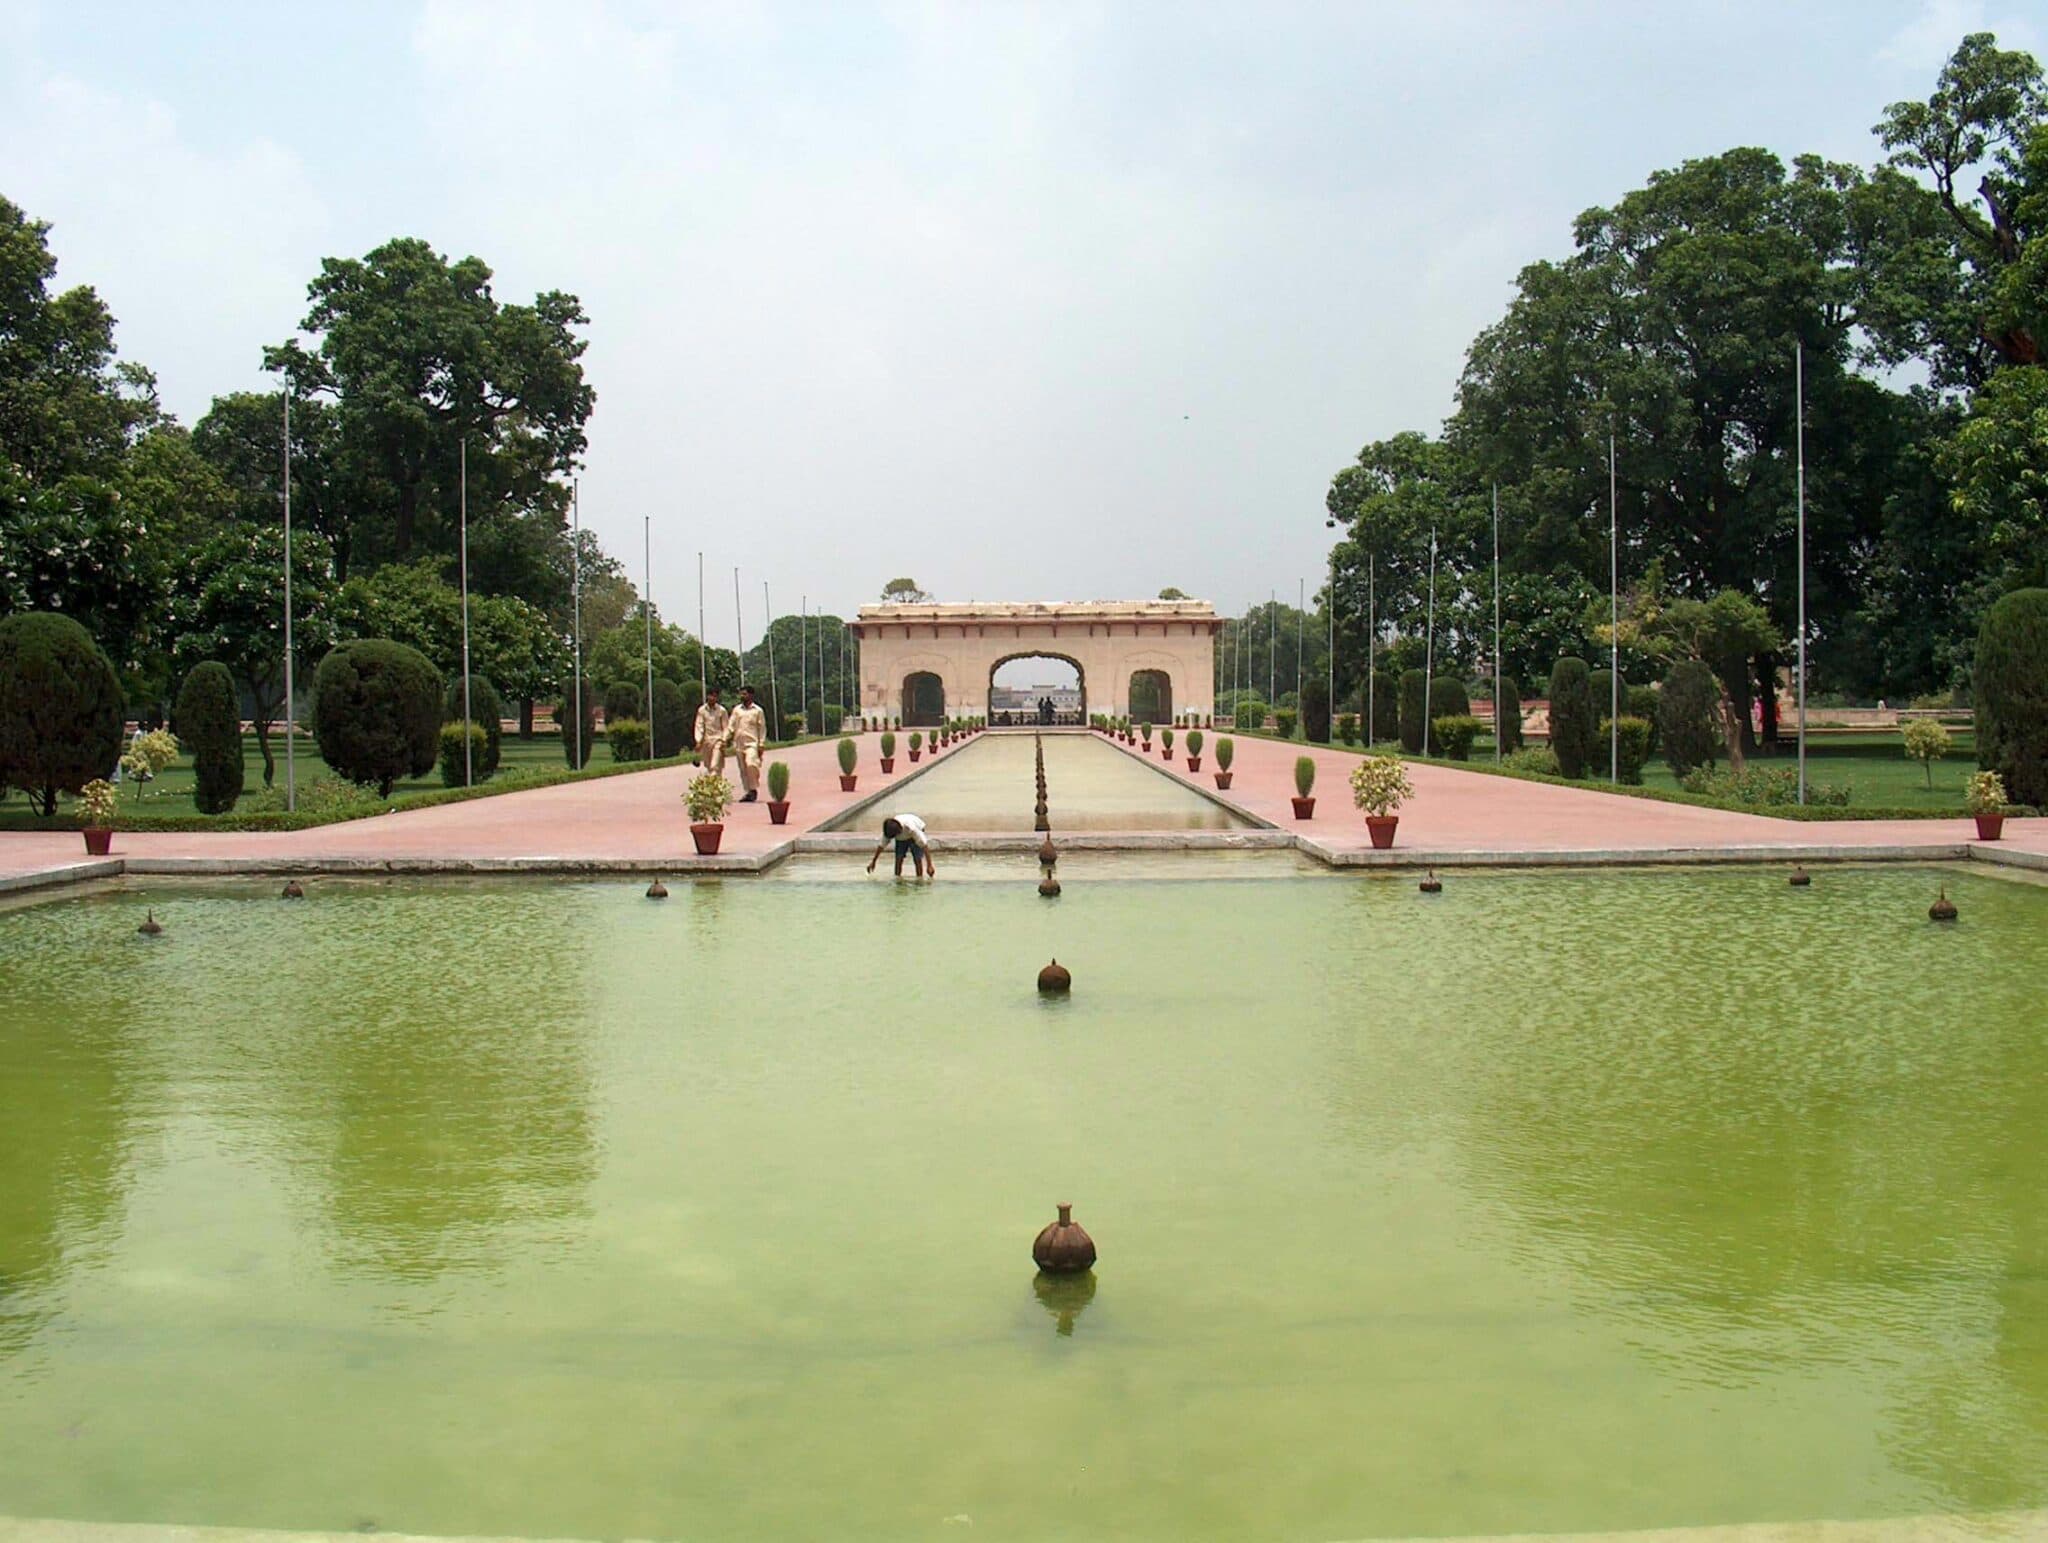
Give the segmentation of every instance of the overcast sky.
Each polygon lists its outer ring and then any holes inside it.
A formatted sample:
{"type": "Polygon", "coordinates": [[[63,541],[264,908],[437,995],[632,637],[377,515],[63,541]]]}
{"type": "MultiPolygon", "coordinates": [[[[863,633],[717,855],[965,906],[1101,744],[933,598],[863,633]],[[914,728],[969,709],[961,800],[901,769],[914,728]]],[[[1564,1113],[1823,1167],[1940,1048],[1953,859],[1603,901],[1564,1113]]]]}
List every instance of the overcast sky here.
{"type": "Polygon", "coordinates": [[[2043,51],[2035,0],[1617,3],[939,5],[529,4],[479,0],[182,6],[0,1],[0,191],[53,224],[61,281],[96,285],[118,316],[121,351],[157,371],[166,405],[189,424],[218,392],[264,386],[259,349],[293,330],[319,259],[408,234],[491,264],[501,300],[567,288],[592,315],[586,367],[599,397],[582,484],[584,517],[639,576],[642,515],[653,517],[654,592],[666,615],[694,626],[697,551],[706,553],[712,641],[732,640],[733,566],[742,570],[749,637],[758,635],[765,579],[779,613],[809,600],[847,613],[903,573],[949,600],[1138,597],[1172,583],[1228,609],[1315,581],[1327,550],[1321,503],[1330,476],[1370,439],[1441,423],[1469,338],[1500,313],[1521,264],[1568,251],[1570,219],[1685,158],[1745,143],[1871,163],[1871,126],[1889,101],[1919,95],[1965,31],[2043,51]]]}

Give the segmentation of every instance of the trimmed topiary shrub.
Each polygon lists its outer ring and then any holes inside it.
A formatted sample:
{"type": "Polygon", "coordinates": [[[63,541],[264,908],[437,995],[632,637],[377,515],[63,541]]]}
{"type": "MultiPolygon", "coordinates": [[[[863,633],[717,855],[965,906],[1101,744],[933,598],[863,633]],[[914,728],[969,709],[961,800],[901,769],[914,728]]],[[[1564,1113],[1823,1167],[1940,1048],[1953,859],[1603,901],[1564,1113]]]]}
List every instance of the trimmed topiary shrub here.
{"type": "Polygon", "coordinates": [[[1375,671],[1369,698],[1369,705],[1372,722],[1366,732],[1370,743],[1387,743],[1397,740],[1399,732],[1399,674],[1384,666],[1375,671]]]}
{"type": "Polygon", "coordinates": [[[1317,675],[1304,684],[1301,695],[1301,714],[1305,738],[1312,743],[1329,744],[1331,737],[1332,706],[1327,678],[1317,675]]]}
{"type": "MultiPolygon", "coordinates": [[[[473,673],[469,676],[470,714],[473,722],[485,734],[485,752],[480,756],[471,756],[475,781],[480,783],[489,779],[500,765],[503,705],[495,688],[485,676],[473,673]]],[[[451,683],[444,711],[444,718],[460,721],[463,716],[463,684],[460,676],[451,683]]]]}
{"type": "Polygon", "coordinates": [[[1316,780],[1317,764],[1312,756],[1303,755],[1297,757],[1294,766],[1293,773],[1297,796],[1304,798],[1310,797],[1316,780]]]}
{"type": "Polygon", "coordinates": [[[665,760],[679,756],[687,747],[694,724],[695,708],[688,703],[685,691],[675,683],[658,677],[654,684],[650,719],[653,756],[665,760]]]}
{"type": "Polygon", "coordinates": [[[1359,715],[1350,713],[1340,714],[1337,721],[1337,734],[1342,743],[1348,746],[1357,744],[1359,733],[1359,715]]]}
{"type": "Polygon", "coordinates": [[[1619,721],[1602,718],[1599,727],[1599,734],[1603,741],[1609,740],[1611,724],[1619,729],[1611,738],[1617,779],[1622,784],[1641,784],[1642,770],[1649,756],[1650,726],[1646,720],[1625,714],[1619,721]]]}
{"type": "Polygon", "coordinates": [[[23,788],[39,814],[53,815],[59,793],[75,793],[88,782],[110,776],[120,756],[124,715],[123,692],[112,664],[84,628],[68,616],[25,611],[0,620],[0,785],[23,788]]]}
{"type": "Polygon", "coordinates": [[[1239,699],[1234,709],[1234,725],[1241,730],[1257,730],[1263,727],[1268,710],[1262,700],[1252,696],[1246,696],[1239,699]]]}
{"type": "Polygon", "coordinates": [[[471,767],[477,783],[483,780],[481,767],[487,748],[487,735],[482,725],[473,719],[467,726],[467,734],[459,713],[456,719],[442,724],[438,737],[440,774],[443,785],[452,788],[465,786],[464,746],[467,739],[471,767]]]}
{"type": "MultiPolygon", "coordinates": [[[[1596,720],[1604,720],[1614,716],[1610,693],[1614,675],[1612,671],[1603,667],[1593,667],[1590,672],[1589,690],[1596,720]]],[[[1623,698],[1625,702],[1626,685],[1625,680],[1622,687],[1623,698]]],[[[1604,765],[1603,758],[1596,756],[1594,760],[1604,765]]]]}
{"type": "Polygon", "coordinates": [[[649,758],[651,738],[650,725],[642,718],[622,718],[607,721],[606,736],[612,760],[616,763],[644,761],[649,758]]]}
{"type": "Polygon", "coordinates": [[[1482,724],[1470,713],[1439,716],[1432,721],[1432,749],[1434,753],[1459,761],[1469,760],[1472,746],[1482,724]]]}
{"type": "Polygon", "coordinates": [[[1566,655],[1556,661],[1550,681],[1550,743],[1565,777],[1576,779],[1585,777],[1598,736],[1599,717],[1592,698],[1590,672],[1584,660],[1566,655]]]}
{"type": "Polygon", "coordinates": [[[1234,757],[1234,741],[1228,737],[1218,738],[1215,749],[1215,759],[1218,769],[1226,772],[1230,770],[1234,757]]]}
{"type": "Polygon", "coordinates": [[[1273,715],[1274,731],[1281,738],[1292,739],[1297,725],[1297,713],[1295,709],[1283,707],[1275,710],[1273,715]]]}
{"type": "Polygon", "coordinates": [[[2000,775],[2010,802],[2048,807],[2048,589],[2034,588],[2010,592],[1988,609],[1981,624],[1975,654],[1974,680],[1978,765],[2000,775]]]}
{"type": "Polygon", "coordinates": [[[1649,685],[1626,685],[1623,692],[1624,715],[1641,719],[1649,726],[1649,756],[1657,755],[1661,745],[1659,720],[1659,695],[1656,687],[1649,685]]]}
{"type": "Polygon", "coordinates": [[[1664,757],[1676,777],[1682,780],[1699,767],[1713,765],[1717,748],[1717,726],[1720,684],[1712,669],[1700,660],[1684,660],[1674,665],[1665,678],[1658,699],[1658,740],[1664,757]]]}
{"type": "Polygon", "coordinates": [[[1555,777],[1563,775],[1556,757],[1549,747],[1524,747],[1504,757],[1501,764],[1504,769],[1520,773],[1555,777]]]}
{"type": "Polygon", "coordinates": [[[206,661],[192,668],[182,684],[173,710],[179,738],[193,758],[195,775],[194,802],[199,812],[210,815],[229,813],[244,791],[244,752],[237,695],[230,672],[220,662],[206,661]]]}
{"type": "Polygon", "coordinates": [[[1398,679],[1398,737],[1403,749],[1411,754],[1420,754],[1424,740],[1425,694],[1428,678],[1421,668],[1405,670],[1398,679]]]}
{"type": "Polygon", "coordinates": [[[1499,697],[1495,705],[1496,732],[1503,758],[1523,749],[1523,734],[1519,683],[1512,676],[1502,675],[1499,685],[1499,697]]]}
{"type": "Polygon", "coordinates": [[[313,713],[314,735],[322,757],[334,772],[352,782],[376,788],[380,797],[388,797],[394,782],[404,776],[423,776],[435,767],[446,686],[441,672],[419,651],[389,640],[369,639],[341,644],[322,660],[316,673],[313,713]]]}
{"type": "Polygon", "coordinates": [[[614,719],[639,719],[643,717],[645,705],[642,688],[638,682],[621,680],[612,682],[605,687],[602,696],[602,704],[607,728],[614,719]]]}
{"type": "Polygon", "coordinates": [[[576,699],[573,686],[565,692],[556,712],[556,721],[560,730],[565,761],[573,769],[579,770],[587,765],[594,749],[597,702],[590,682],[586,680],[582,684],[580,739],[580,758],[578,752],[576,699]]]}
{"type": "Polygon", "coordinates": [[[851,737],[841,737],[836,744],[836,756],[842,777],[854,775],[858,757],[857,742],[851,737]]]}

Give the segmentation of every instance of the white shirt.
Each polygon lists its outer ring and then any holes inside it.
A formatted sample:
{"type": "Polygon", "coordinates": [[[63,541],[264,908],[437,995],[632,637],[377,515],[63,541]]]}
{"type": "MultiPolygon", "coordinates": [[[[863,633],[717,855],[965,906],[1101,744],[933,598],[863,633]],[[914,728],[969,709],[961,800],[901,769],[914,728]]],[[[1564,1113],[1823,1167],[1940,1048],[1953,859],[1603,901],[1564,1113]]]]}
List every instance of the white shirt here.
{"type": "Polygon", "coordinates": [[[891,816],[897,823],[900,829],[899,839],[910,839],[921,848],[928,846],[926,827],[921,818],[908,813],[897,813],[891,816]]]}

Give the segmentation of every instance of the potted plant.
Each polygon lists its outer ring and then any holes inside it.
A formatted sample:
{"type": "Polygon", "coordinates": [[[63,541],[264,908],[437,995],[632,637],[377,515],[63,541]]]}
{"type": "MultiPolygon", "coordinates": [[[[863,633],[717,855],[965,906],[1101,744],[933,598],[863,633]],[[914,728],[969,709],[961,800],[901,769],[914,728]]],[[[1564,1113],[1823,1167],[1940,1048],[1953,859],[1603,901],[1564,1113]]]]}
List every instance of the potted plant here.
{"type": "Polygon", "coordinates": [[[787,795],[790,779],[790,770],[787,763],[779,760],[770,762],[766,770],[766,777],[769,796],[767,804],[771,825],[782,825],[786,823],[789,806],[787,795]]]}
{"type": "Polygon", "coordinates": [[[86,850],[91,855],[102,856],[108,855],[118,808],[119,795],[116,786],[104,779],[94,779],[83,786],[77,795],[77,811],[86,850]]]}
{"type": "Polygon", "coordinates": [[[1992,841],[2000,839],[2007,797],[2006,790],[1998,772],[1979,771],[1969,779],[1965,787],[1966,806],[1974,818],[1979,840],[1992,841]]]}
{"type": "Polygon", "coordinates": [[[912,730],[909,736],[908,747],[908,759],[913,764],[918,763],[921,757],[922,735],[921,731],[912,730]]]}
{"type": "Polygon", "coordinates": [[[837,757],[840,770],[840,784],[842,792],[855,792],[857,780],[854,770],[857,760],[857,744],[853,738],[843,736],[837,742],[837,757]]]}
{"type": "Polygon", "coordinates": [[[688,785],[684,797],[691,822],[690,829],[699,855],[717,855],[722,838],[723,820],[733,798],[733,788],[723,777],[709,772],[700,772],[688,785]]]}
{"type": "Polygon", "coordinates": [[[896,745],[896,737],[894,733],[886,730],[881,733],[879,743],[881,771],[886,775],[893,773],[893,769],[896,745]]]}
{"type": "Polygon", "coordinates": [[[1200,728],[1194,728],[1187,733],[1185,745],[1187,753],[1187,769],[1192,774],[1199,773],[1201,766],[1201,753],[1204,743],[1204,734],[1200,728]]]}
{"type": "Polygon", "coordinates": [[[1226,735],[1217,740],[1215,755],[1218,770],[1213,774],[1217,790],[1230,790],[1233,775],[1230,769],[1234,758],[1234,740],[1226,735]]]}
{"type": "Polygon", "coordinates": [[[1317,769],[1314,757],[1307,755],[1297,756],[1294,767],[1294,778],[1296,793],[1291,800],[1295,819],[1307,820],[1312,818],[1315,804],[1312,790],[1315,783],[1317,769]]]}
{"type": "Polygon", "coordinates": [[[1147,721],[1140,725],[1140,732],[1145,752],[1149,754],[1152,740],[1153,725],[1147,721]]]}
{"type": "Polygon", "coordinates": [[[1399,817],[1394,813],[1413,792],[1400,759],[1392,756],[1370,755],[1363,758],[1350,777],[1355,803],[1365,814],[1373,846],[1382,850],[1392,846],[1399,817]]]}
{"type": "Polygon", "coordinates": [[[1173,746],[1176,734],[1172,728],[1161,728],[1162,759],[1169,763],[1173,760],[1173,746]]]}

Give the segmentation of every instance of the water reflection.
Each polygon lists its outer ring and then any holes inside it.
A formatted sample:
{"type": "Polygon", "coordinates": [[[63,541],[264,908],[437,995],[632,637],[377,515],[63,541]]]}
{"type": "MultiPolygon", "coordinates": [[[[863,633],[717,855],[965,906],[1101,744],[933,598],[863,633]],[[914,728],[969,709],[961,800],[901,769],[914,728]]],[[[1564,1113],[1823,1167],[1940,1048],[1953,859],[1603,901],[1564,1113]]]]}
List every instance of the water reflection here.
{"type": "Polygon", "coordinates": [[[1096,1279],[1092,1270],[1077,1274],[1055,1275],[1040,1271],[1034,1275],[1032,1286],[1038,1302],[1055,1321],[1056,1333],[1063,1337],[1072,1337],[1078,1319],[1092,1302],[1096,1292],[1096,1279]]]}

